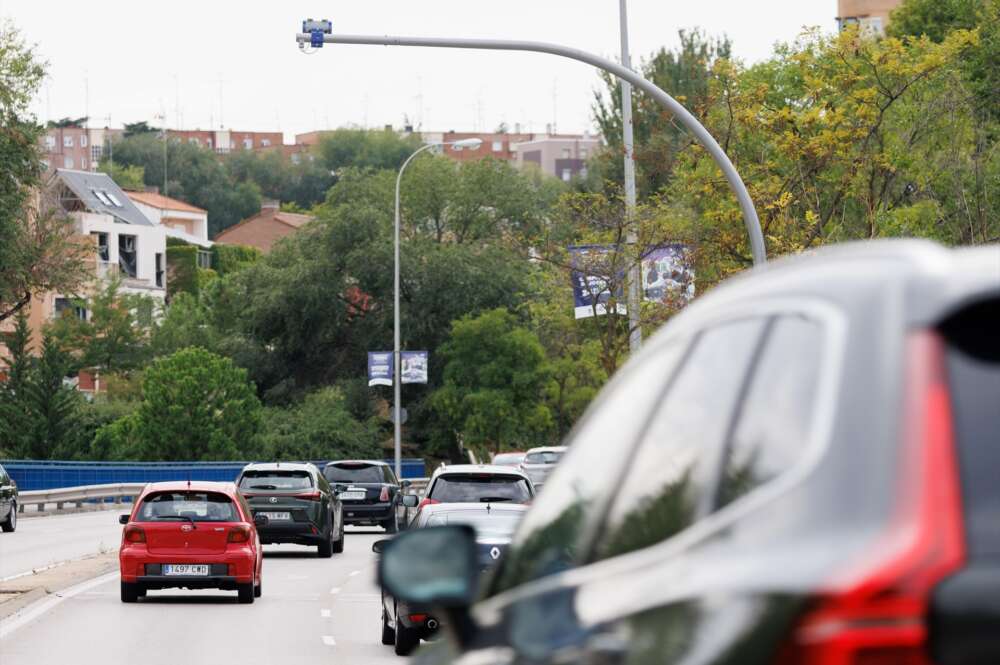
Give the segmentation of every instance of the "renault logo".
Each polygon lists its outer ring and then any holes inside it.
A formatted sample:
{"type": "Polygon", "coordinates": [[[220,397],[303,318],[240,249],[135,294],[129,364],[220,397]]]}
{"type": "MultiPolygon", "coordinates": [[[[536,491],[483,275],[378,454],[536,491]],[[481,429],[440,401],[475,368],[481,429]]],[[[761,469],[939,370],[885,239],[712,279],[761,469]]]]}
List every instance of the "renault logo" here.
{"type": "Polygon", "coordinates": [[[276,503],[278,502],[278,498],[276,497],[270,497],[269,500],[271,504],[276,503]]]}
{"type": "Polygon", "coordinates": [[[501,552],[498,547],[494,546],[490,551],[489,553],[492,559],[496,560],[500,557],[501,553],[501,552]]]}

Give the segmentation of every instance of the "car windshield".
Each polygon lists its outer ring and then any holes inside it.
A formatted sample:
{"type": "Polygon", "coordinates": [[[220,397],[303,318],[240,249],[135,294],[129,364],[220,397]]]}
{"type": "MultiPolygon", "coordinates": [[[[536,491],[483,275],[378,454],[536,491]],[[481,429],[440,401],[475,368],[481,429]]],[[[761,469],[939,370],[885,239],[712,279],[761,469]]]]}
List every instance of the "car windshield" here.
{"type": "Polygon", "coordinates": [[[478,538],[499,538],[511,536],[519,523],[522,513],[497,512],[489,513],[482,511],[454,511],[456,512],[438,513],[429,517],[426,526],[440,526],[462,524],[472,526],[476,531],[478,538]]]}
{"type": "Polygon", "coordinates": [[[149,521],[188,520],[196,522],[227,522],[240,521],[237,509],[232,500],[224,494],[211,492],[184,491],[182,492],[163,492],[152,494],[143,500],[137,514],[137,521],[149,521]]]}
{"type": "Polygon", "coordinates": [[[297,470],[257,470],[245,472],[240,479],[239,486],[241,490],[295,490],[310,489],[314,486],[312,476],[307,471],[297,470]]]}
{"type": "Polygon", "coordinates": [[[328,466],[323,472],[328,481],[335,483],[384,483],[384,478],[381,469],[378,465],[366,464],[337,464],[328,466]]]}
{"type": "Polygon", "coordinates": [[[428,498],[443,503],[474,502],[498,502],[525,503],[531,499],[531,492],[526,480],[520,476],[487,474],[450,474],[440,476],[435,482],[428,498]]]}
{"type": "Polygon", "coordinates": [[[563,453],[555,451],[546,451],[542,452],[534,452],[527,455],[525,459],[525,463],[530,464],[556,464],[560,459],[563,453]]]}
{"type": "Polygon", "coordinates": [[[521,463],[525,456],[523,453],[509,453],[505,454],[499,454],[493,459],[492,463],[498,465],[506,465],[515,466],[521,463]]]}

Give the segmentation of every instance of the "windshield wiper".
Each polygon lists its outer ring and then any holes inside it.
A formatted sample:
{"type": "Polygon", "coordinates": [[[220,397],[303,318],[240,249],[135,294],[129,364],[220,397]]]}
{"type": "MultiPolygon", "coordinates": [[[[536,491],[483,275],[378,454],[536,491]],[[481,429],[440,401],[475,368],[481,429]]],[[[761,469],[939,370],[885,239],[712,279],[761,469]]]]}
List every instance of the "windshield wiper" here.
{"type": "Polygon", "coordinates": [[[275,485],[269,484],[263,485],[254,485],[250,486],[250,489],[257,489],[274,490],[279,488],[275,485]]]}
{"type": "Polygon", "coordinates": [[[172,520],[170,519],[184,520],[190,522],[192,526],[195,530],[197,527],[192,517],[183,515],[161,515],[155,517],[158,519],[163,519],[172,520]]]}
{"type": "Polygon", "coordinates": [[[482,497],[478,500],[483,503],[502,502],[509,502],[513,500],[509,497],[482,497]]]}

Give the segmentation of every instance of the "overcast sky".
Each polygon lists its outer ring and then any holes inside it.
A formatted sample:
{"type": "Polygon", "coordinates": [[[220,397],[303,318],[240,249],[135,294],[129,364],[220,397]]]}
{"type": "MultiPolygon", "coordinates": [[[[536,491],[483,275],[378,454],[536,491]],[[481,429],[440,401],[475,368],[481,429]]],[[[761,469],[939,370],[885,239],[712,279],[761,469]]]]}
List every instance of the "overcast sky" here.
{"type": "MultiPolygon", "coordinates": [[[[401,125],[405,116],[425,130],[492,130],[502,122],[539,132],[554,121],[561,132],[579,132],[593,127],[591,107],[598,76],[586,65],[545,55],[362,46],[329,46],[310,56],[299,54],[293,39],[304,17],[330,18],[341,33],[514,38],[557,42],[613,57],[619,53],[617,0],[358,0],[349,3],[311,0],[217,0],[150,2],[143,0],[0,0],[0,14],[13,20],[49,63],[49,78],[34,106],[40,120],[89,114],[94,126],[148,120],[164,110],[170,126],[193,129],[224,125],[237,130],[283,130],[288,141],[296,132],[350,125],[401,125]]],[[[793,40],[806,25],[835,29],[836,0],[629,0],[633,58],[645,57],[662,46],[676,46],[678,30],[700,26],[713,35],[727,34],[733,41],[736,55],[749,62],[767,58],[775,42],[793,40]]]]}

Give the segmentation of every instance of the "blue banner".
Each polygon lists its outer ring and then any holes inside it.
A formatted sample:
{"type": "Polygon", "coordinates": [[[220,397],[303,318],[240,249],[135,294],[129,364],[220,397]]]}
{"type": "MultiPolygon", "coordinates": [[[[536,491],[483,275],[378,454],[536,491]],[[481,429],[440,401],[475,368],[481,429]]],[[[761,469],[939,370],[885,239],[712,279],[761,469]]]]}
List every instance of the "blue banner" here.
{"type": "Polygon", "coordinates": [[[369,386],[382,385],[389,386],[393,385],[393,352],[368,352],[368,370],[369,386]]]}
{"type": "Polygon", "coordinates": [[[429,355],[427,351],[405,351],[401,353],[401,375],[403,384],[426,384],[428,381],[428,369],[429,355]]]}
{"type": "MultiPolygon", "coordinates": [[[[568,246],[573,269],[571,275],[573,285],[575,318],[578,319],[604,315],[608,313],[608,304],[611,299],[611,267],[609,262],[613,259],[614,248],[609,245],[568,246]]],[[[620,314],[628,314],[623,292],[624,278],[620,275],[614,280],[617,284],[615,298],[616,304],[615,311],[620,314]]]]}

